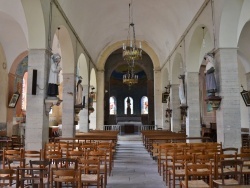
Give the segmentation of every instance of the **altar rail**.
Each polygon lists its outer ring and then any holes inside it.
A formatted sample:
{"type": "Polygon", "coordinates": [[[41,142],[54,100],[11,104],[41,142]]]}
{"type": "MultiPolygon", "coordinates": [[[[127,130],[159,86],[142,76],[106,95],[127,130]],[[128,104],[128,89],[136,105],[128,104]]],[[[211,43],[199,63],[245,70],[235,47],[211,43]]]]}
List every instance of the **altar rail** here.
{"type": "MultiPolygon", "coordinates": [[[[121,125],[104,125],[103,128],[103,130],[107,131],[118,130],[121,134],[121,125]]],[[[137,125],[139,130],[139,131],[152,130],[157,130],[157,125],[137,125]]]]}

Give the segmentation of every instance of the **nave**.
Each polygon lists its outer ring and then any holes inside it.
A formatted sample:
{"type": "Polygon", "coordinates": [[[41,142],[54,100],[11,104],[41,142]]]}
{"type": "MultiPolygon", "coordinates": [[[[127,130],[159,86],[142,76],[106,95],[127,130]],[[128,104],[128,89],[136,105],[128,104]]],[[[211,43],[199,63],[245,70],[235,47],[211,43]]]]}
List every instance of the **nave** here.
{"type": "Polygon", "coordinates": [[[164,188],[166,187],[162,178],[157,171],[157,162],[154,160],[152,158],[143,145],[141,138],[141,136],[137,135],[125,135],[123,136],[119,136],[117,147],[117,149],[114,160],[114,168],[112,169],[112,173],[108,180],[107,188],[164,188]]]}

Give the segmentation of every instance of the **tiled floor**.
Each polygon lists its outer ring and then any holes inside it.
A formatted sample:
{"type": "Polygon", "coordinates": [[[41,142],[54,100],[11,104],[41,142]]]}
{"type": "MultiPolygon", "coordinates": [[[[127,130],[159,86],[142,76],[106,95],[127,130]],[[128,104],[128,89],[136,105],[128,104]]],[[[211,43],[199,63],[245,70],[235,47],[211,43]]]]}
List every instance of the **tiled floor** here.
{"type": "Polygon", "coordinates": [[[107,188],[164,188],[166,187],[162,178],[157,171],[157,163],[153,160],[149,154],[145,149],[139,136],[131,135],[133,136],[119,136],[119,139],[117,147],[117,151],[115,156],[114,165],[111,176],[108,177],[108,181],[107,188]]]}

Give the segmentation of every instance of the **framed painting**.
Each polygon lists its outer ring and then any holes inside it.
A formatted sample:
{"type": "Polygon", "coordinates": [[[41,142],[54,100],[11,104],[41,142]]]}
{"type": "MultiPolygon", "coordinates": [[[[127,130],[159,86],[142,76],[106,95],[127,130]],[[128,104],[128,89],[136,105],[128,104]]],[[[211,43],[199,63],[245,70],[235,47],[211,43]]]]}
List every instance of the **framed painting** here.
{"type": "Polygon", "coordinates": [[[10,101],[8,107],[12,108],[16,108],[15,107],[20,96],[20,94],[18,93],[14,93],[12,96],[10,101]]]}
{"type": "Polygon", "coordinates": [[[250,106],[250,91],[243,90],[241,93],[241,94],[246,106],[250,106]]]}
{"type": "Polygon", "coordinates": [[[162,103],[167,103],[168,101],[169,93],[162,93],[162,103]]]}

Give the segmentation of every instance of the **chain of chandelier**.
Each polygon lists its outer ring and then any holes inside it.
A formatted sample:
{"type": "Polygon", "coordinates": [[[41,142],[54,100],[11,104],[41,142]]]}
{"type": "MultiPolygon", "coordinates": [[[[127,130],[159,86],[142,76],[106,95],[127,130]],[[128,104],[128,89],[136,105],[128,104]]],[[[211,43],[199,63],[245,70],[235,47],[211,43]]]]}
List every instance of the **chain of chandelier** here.
{"type": "Polygon", "coordinates": [[[140,45],[139,46],[138,48],[136,39],[135,34],[135,25],[133,22],[132,10],[130,8],[132,1],[131,2],[129,5],[129,22],[128,34],[126,44],[123,43],[123,48],[122,46],[123,51],[122,55],[124,60],[128,63],[128,68],[127,73],[123,75],[123,83],[129,85],[127,86],[131,86],[137,83],[138,83],[138,75],[136,75],[134,71],[135,66],[135,61],[143,59],[142,58],[142,49],[141,42],[137,43],[140,45]],[[132,17],[132,21],[130,18],[130,17],[132,17]],[[131,35],[131,31],[132,29],[132,33],[131,35]]]}

